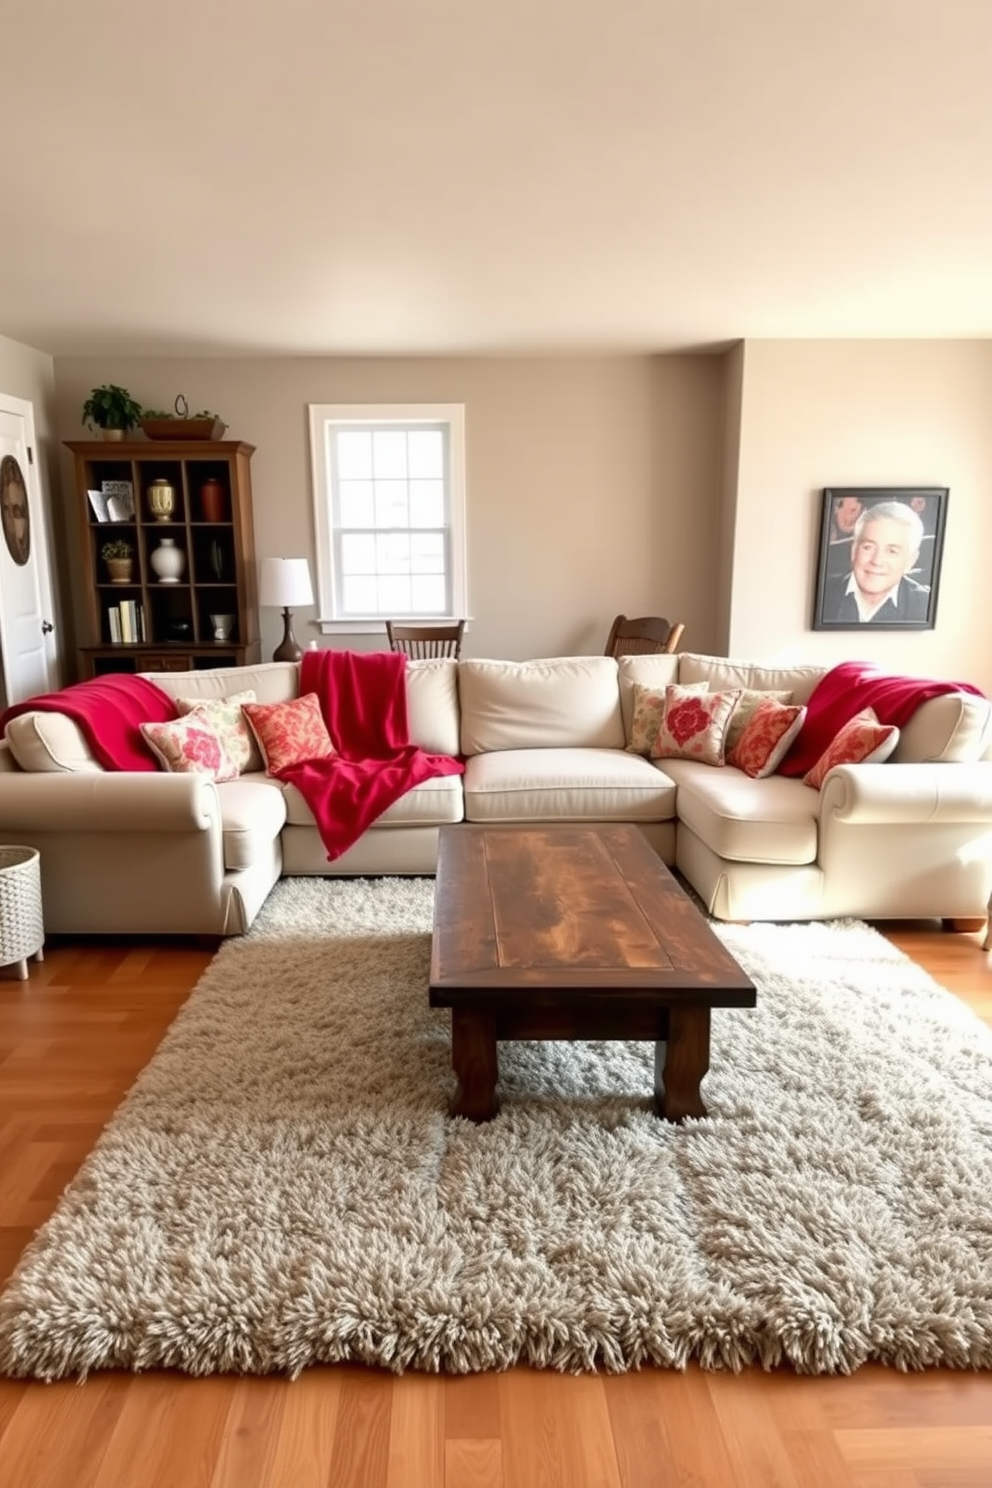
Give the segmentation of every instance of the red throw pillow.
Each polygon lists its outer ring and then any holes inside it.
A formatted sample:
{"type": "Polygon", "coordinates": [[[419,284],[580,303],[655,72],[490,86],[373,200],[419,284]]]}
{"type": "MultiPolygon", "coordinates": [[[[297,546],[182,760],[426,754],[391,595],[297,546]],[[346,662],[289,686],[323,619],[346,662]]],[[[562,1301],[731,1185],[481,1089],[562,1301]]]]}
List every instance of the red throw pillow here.
{"type": "Polygon", "coordinates": [[[713,766],[723,766],[725,762],[725,735],[740,694],[740,689],[701,694],[673,683],[665,688],[665,711],[650,751],[650,759],[676,758],[693,759],[713,766]]]}
{"type": "Polygon", "coordinates": [[[728,764],[737,767],[753,778],[764,778],[774,773],[802,727],[807,710],[803,705],[784,705],[771,697],[759,702],[751,713],[739,738],[729,747],[726,758],[728,764]]]}
{"type": "Polygon", "coordinates": [[[325,725],[317,693],[309,693],[288,702],[273,704],[246,703],[241,706],[254,733],[265,760],[267,773],[272,775],[289,765],[334,754],[335,748],[325,725]]]}
{"type": "Polygon", "coordinates": [[[803,777],[803,783],[818,790],[829,770],[837,765],[848,763],[882,762],[889,757],[898,743],[900,731],[897,726],[880,724],[873,709],[866,708],[845,724],[815,764],[803,777]]]}

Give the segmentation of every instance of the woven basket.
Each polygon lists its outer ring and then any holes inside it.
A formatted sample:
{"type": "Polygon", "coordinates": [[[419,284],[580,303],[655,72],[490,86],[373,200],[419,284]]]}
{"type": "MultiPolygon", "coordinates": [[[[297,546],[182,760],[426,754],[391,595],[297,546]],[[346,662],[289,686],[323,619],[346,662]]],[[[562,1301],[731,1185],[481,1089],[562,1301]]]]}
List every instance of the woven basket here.
{"type": "Polygon", "coordinates": [[[44,943],[39,851],[28,846],[4,845],[0,847],[0,966],[18,962],[38,952],[44,943]]]}

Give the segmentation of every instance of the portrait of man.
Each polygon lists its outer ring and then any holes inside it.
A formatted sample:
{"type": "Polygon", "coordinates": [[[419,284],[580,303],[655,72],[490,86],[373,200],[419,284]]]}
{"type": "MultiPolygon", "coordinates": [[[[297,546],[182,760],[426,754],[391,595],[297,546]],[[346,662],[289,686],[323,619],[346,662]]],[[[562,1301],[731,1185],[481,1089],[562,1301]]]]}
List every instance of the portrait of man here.
{"type": "Polygon", "coordinates": [[[27,485],[19,464],[13,455],[5,455],[0,462],[0,519],[7,547],[15,563],[23,567],[28,563],[30,555],[30,522],[27,489],[27,485]]]}
{"type": "Polygon", "coordinates": [[[935,585],[939,563],[938,533],[942,540],[946,492],[858,492],[857,514],[845,539],[838,535],[837,516],[843,498],[845,513],[855,513],[854,493],[829,492],[830,506],[825,508],[814,629],[857,628],[865,624],[882,628],[931,628],[935,617],[935,585]]]}

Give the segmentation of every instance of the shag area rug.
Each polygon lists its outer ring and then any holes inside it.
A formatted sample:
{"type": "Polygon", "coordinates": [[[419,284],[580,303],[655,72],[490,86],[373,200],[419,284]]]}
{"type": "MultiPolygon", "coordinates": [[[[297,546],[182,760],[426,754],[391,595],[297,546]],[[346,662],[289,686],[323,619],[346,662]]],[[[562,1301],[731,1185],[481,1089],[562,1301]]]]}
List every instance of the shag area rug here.
{"type": "Polygon", "coordinates": [[[8,1375],[56,1378],[108,1367],[296,1373],[314,1362],[356,1360],[393,1369],[469,1372],[526,1363],[566,1371],[684,1365],[693,1357],[709,1369],[788,1363],[805,1372],[847,1372],[872,1359],[902,1367],[992,1367],[992,1033],[877,933],[858,923],[715,928],[758,986],[757,1009],[714,1011],[708,1118],[676,1127],[652,1115],[653,1046],[646,1043],[521,1043],[500,1045],[502,1113],[485,1126],[450,1118],[449,1013],[427,1008],[433,881],[282,880],[249,935],[224,944],[0,1298],[0,1366],[8,1375]]]}

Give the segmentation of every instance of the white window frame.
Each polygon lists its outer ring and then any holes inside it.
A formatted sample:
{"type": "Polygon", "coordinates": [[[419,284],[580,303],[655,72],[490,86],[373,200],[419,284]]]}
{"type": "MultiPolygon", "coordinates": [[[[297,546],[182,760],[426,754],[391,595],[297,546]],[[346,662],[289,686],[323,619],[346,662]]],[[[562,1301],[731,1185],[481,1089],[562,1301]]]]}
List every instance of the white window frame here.
{"type": "MultiPolygon", "coordinates": [[[[339,610],[332,497],[329,481],[327,432],[336,424],[382,426],[391,424],[442,423],[447,426],[449,461],[449,494],[450,582],[451,614],[429,618],[439,620],[468,618],[465,524],[465,451],[464,404],[327,404],[308,404],[316,548],[318,624],[323,634],[373,634],[384,630],[383,616],[342,617],[339,610]]],[[[424,617],[396,615],[388,618],[418,620],[424,617]]]]}

